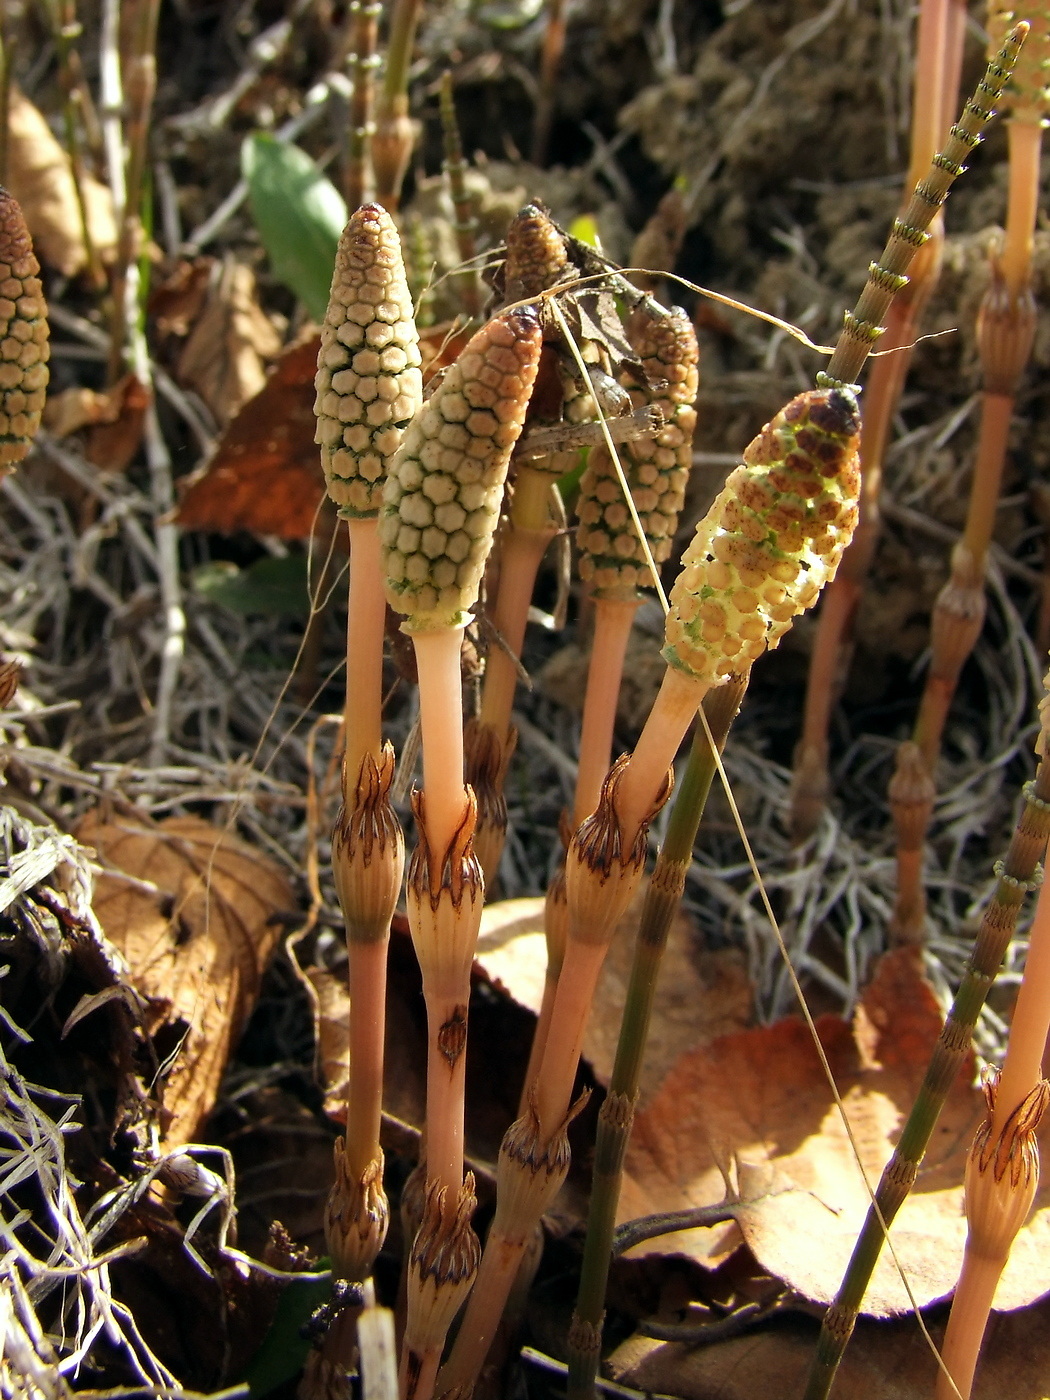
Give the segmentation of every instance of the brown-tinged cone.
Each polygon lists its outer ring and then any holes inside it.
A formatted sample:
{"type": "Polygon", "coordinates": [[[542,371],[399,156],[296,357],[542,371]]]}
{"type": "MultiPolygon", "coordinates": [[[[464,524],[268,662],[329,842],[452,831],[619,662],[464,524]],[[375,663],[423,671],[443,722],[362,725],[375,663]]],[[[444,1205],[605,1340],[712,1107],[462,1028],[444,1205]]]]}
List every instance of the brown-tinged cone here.
{"type": "MultiPolygon", "coordinates": [[[[638,356],[644,374],[626,368],[619,378],[636,412],[646,407],[660,416],[655,433],[627,442],[619,454],[630,493],[654,562],[659,565],[669,557],[692,461],[692,439],[696,421],[694,403],[698,388],[698,344],[692,323],[680,307],[664,314],[650,300],[634,311],[628,321],[628,337],[638,356]]],[[[634,598],[637,589],[655,586],[649,564],[624,494],[623,483],[605,444],[592,449],[579,488],[577,541],[580,552],[580,575],[597,597],[634,598]]]]}
{"type": "Polygon", "coordinates": [[[0,186],[0,475],[26,456],[39,427],[49,376],[47,364],[49,356],[47,310],[39,277],[39,266],[18,200],[0,186]]]}
{"type": "Polygon", "coordinates": [[[566,240],[542,208],[535,204],[526,204],[512,220],[505,236],[505,257],[502,271],[503,299],[507,303],[529,300],[556,286],[575,280],[580,275],[570,259],[566,240]]]}

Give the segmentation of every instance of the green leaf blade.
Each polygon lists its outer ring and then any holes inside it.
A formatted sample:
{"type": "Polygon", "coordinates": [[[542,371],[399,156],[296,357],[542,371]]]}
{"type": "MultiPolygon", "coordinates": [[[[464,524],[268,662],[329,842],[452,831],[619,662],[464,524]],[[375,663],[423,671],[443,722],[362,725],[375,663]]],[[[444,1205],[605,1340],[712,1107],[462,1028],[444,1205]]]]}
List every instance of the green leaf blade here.
{"type": "Polygon", "coordinates": [[[338,241],[347,220],[347,208],[339,191],[300,148],[266,133],[254,133],[245,139],[241,152],[242,173],[248,185],[252,215],[276,276],[301,299],[314,319],[322,322],[327,307],[338,241]]]}

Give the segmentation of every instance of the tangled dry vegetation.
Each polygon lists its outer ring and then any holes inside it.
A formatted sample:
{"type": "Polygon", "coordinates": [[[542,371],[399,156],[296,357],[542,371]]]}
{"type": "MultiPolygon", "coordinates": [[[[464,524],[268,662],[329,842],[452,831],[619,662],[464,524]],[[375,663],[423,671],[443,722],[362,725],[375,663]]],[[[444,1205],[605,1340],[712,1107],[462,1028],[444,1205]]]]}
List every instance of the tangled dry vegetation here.
{"type": "MultiPolygon", "coordinates": [[[[312,409],[317,327],[266,254],[241,164],[243,140],[259,130],[294,139],[322,167],[338,157],[347,121],[346,6],[327,0],[224,6],[184,0],[159,7],[156,96],[146,143],[151,232],[141,258],[121,259],[119,144],[133,126],[111,67],[143,5],[6,5],[2,33],[12,76],[6,162],[44,269],[52,338],[49,402],[34,453],[0,484],[0,649],[23,670],[4,716],[0,960],[0,1394],[212,1392],[248,1380],[254,1395],[293,1393],[328,1295],[322,1217],[347,1072],[344,926],[331,870],[345,645],[345,545],[323,500],[312,409]],[[146,308],[121,374],[113,368],[114,264],[146,308]]],[[[695,294],[698,283],[832,342],[898,207],[907,158],[913,16],[902,0],[742,0],[701,6],[657,0],[571,2],[546,161],[528,161],[544,14],[532,0],[437,0],[424,6],[410,78],[417,139],[400,218],[426,354],[438,359],[461,297],[454,212],[441,166],[440,79],[450,69],[481,251],[497,248],[520,205],[537,200],[621,265],[662,267],[661,294],[686,303],[702,345],[694,463],[672,563],[751,437],[821,366],[787,331],[695,294]]],[[[896,743],[910,732],[936,598],[965,518],[980,388],[975,322],[1006,184],[1005,136],[994,128],[950,202],[943,272],[927,311],[886,463],[884,524],[831,737],[832,802],[805,846],[789,839],[789,784],[814,623],[804,618],[759,667],[725,753],[725,771],[871,1175],[877,1179],[959,978],[1031,765],[1042,662],[1036,650],[1047,522],[1050,233],[1036,232],[1033,290],[1039,309],[1030,368],[1019,392],[990,560],[987,619],[949,718],[926,868],[930,920],[923,979],[906,949],[881,964],[894,897],[894,844],[886,795],[896,743]]],[[[706,1228],[642,1243],[612,1269],[608,1322],[615,1382],[692,1399],[801,1393],[821,1306],[831,1300],[867,1201],[726,798],[716,790],[701,830],[665,972],[619,1218],[740,1201],[706,1228]],[[818,1198],[842,1211],[842,1231],[830,1230],[818,1198]]],[[[556,548],[541,573],[514,712],[519,742],[507,776],[508,839],[473,978],[466,1145],[486,1217],[502,1131],[515,1114],[544,975],[536,905],[558,864],[560,814],[571,805],[592,617],[556,548]]],[[[962,1251],[961,1172],[980,1099],[970,1071],[955,1089],[896,1253],[913,1280],[910,1298],[886,1263],[843,1369],[841,1394],[930,1395],[936,1366],[912,1305],[939,1337],[962,1251]]],[[[523,1319],[533,1361],[506,1384],[555,1389],[578,1270],[596,1112],[611,1070],[631,956],[621,940],[611,951],[585,1042],[581,1082],[596,1092],[572,1132],[576,1162],[546,1223],[549,1246],[523,1319]]],[[[424,1113],[426,1020],[408,932],[394,922],[383,1134],[390,1196],[396,1200],[417,1155],[424,1113]]],[[[1047,1192],[1012,1262],[975,1396],[1046,1394],[1047,1192]]],[[[661,677],[662,616],[646,603],[632,632],[616,730],[624,747],[635,739],[661,677]]],[[[411,665],[391,635],[385,724],[401,757],[397,796],[407,825],[416,704],[411,665]]],[[[1024,955],[1020,932],[976,1032],[978,1056],[1000,1053],[1024,955]]],[[[379,1295],[394,1303],[402,1241],[396,1223],[375,1268],[379,1295]]],[[[985,63],[975,20],[965,54],[964,89],[985,63]]],[[[469,697],[482,661],[465,656],[469,697]]]]}

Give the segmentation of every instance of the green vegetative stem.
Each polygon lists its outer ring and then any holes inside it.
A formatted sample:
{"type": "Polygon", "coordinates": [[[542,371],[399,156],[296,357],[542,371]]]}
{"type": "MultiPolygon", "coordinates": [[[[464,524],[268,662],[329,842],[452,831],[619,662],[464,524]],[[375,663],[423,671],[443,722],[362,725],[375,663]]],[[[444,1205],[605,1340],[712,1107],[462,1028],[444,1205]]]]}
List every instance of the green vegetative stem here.
{"type": "Polygon", "coordinates": [[[1013,936],[1024,895],[1031,889],[1050,834],[1050,764],[1043,758],[1034,780],[1024,790],[1024,805],[1004,861],[997,866],[998,878],[995,892],[985,912],[967,967],[913,1106],[891,1158],[882,1175],[837,1296],[825,1315],[804,1400],[826,1400],[838,1365],[854,1327],[869,1282],[882,1249],[886,1231],[912,1187],[947,1095],[970,1049],[974,1027],[1013,936]]]}
{"type": "MultiPolygon", "coordinates": [[[[717,766],[706,730],[698,726],[670,815],[665,838],[648,888],[642,912],[613,1071],[599,1118],[587,1229],[577,1301],[569,1336],[568,1400],[592,1400],[599,1358],[604,1304],[624,1159],[630,1136],[660,966],[672,923],[680,904],[696,835],[717,766]]],[[[747,675],[733,679],[709,692],[702,704],[711,736],[720,752],[749,682],[747,675]]]]}

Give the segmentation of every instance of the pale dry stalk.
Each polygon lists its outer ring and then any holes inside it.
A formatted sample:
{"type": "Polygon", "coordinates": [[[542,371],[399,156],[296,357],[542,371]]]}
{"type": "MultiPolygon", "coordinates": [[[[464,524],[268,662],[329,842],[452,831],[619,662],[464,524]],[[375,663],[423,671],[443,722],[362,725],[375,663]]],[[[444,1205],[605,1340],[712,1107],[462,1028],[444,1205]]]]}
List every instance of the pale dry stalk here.
{"type": "Polygon", "coordinates": [[[374,132],[375,75],[382,61],[377,51],[378,23],[382,8],[381,0],[352,0],[348,13],[348,22],[351,26],[351,67],[353,88],[350,109],[350,126],[347,145],[345,180],[347,206],[352,212],[370,200],[373,181],[371,163],[371,143],[374,132]]]}
{"type": "Polygon", "coordinates": [[[398,208],[402,184],[410,162],[415,138],[415,128],[409,113],[408,78],[417,25],[422,8],[422,0],[392,0],[390,26],[387,43],[384,79],[377,97],[375,129],[372,138],[372,160],[376,184],[376,199],[392,213],[398,208]]]}

